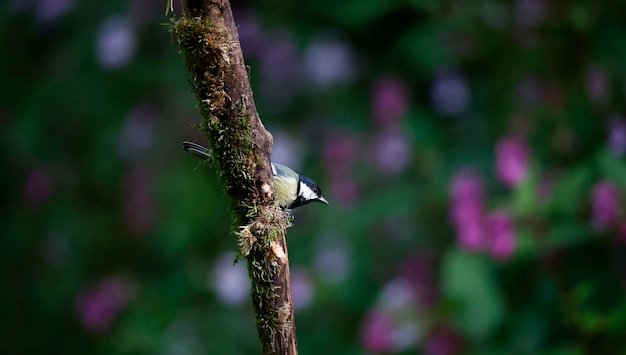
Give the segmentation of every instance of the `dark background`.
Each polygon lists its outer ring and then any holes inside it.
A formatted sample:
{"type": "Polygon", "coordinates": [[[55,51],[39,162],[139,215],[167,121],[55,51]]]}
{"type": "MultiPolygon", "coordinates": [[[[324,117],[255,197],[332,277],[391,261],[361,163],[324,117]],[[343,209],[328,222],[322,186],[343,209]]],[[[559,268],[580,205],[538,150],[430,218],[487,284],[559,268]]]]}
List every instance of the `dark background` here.
{"type": "MultiPolygon", "coordinates": [[[[274,137],[273,160],[288,165],[318,182],[331,206],[312,204],[295,211],[295,225],[288,231],[298,342],[302,354],[422,353],[429,354],[618,354],[626,352],[626,222],[624,209],[626,134],[626,9],[621,1],[427,1],[423,0],[265,1],[232,3],[261,118],[274,137]]],[[[165,1],[9,0],[0,6],[0,113],[2,210],[0,216],[0,354],[243,354],[260,352],[248,295],[248,281],[244,263],[233,265],[236,242],[230,231],[229,205],[213,172],[182,151],[181,140],[207,141],[193,125],[201,122],[183,64],[166,28],[165,1]]]]}

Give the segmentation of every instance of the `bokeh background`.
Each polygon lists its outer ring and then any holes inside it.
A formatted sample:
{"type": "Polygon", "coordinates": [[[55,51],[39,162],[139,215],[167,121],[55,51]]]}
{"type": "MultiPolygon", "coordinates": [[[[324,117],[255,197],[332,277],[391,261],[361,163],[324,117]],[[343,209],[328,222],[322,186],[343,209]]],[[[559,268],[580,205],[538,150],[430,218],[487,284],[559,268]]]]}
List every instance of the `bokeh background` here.
{"type": "MultiPolygon", "coordinates": [[[[626,9],[621,1],[545,1],[312,0],[292,1],[233,1],[235,15],[261,118],[274,135],[273,160],[290,166],[319,182],[330,205],[313,204],[295,211],[295,224],[288,232],[298,340],[302,354],[626,354],[626,163],[626,9]]],[[[206,141],[194,125],[201,121],[182,60],[166,29],[165,1],[10,0],[0,5],[0,111],[2,210],[0,216],[0,354],[243,354],[260,352],[249,300],[245,262],[233,266],[236,242],[230,231],[229,205],[213,172],[182,151],[181,140],[206,141]]]]}

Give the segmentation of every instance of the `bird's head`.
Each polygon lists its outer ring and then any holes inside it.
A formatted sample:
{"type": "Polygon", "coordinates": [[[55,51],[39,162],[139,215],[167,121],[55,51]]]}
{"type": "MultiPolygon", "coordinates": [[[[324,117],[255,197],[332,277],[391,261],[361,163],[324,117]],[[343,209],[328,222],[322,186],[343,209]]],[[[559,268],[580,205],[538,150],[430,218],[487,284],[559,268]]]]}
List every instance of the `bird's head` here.
{"type": "Polygon", "coordinates": [[[314,181],[309,178],[305,176],[300,175],[297,196],[296,200],[288,207],[293,209],[293,208],[305,205],[312,202],[316,201],[328,204],[326,200],[322,195],[321,189],[319,187],[314,181]]]}

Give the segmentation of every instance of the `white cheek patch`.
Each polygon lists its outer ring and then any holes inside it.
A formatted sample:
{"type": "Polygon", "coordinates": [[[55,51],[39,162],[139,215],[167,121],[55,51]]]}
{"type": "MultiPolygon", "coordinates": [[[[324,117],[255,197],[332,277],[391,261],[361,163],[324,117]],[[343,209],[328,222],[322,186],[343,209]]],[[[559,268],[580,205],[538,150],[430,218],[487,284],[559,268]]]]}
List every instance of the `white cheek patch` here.
{"type": "Polygon", "coordinates": [[[306,200],[313,200],[318,198],[318,195],[306,184],[302,182],[300,182],[300,190],[299,194],[306,200]]]}

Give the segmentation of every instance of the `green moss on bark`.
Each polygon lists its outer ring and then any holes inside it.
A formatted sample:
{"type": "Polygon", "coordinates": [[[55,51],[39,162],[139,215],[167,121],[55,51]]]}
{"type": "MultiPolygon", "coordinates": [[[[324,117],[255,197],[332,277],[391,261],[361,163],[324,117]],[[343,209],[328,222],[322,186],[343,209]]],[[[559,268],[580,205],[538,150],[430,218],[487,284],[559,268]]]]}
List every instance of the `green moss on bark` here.
{"type": "Polygon", "coordinates": [[[294,348],[293,320],[289,279],[288,261],[286,257],[285,232],[290,224],[289,214],[271,202],[273,198],[271,170],[268,166],[262,166],[260,162],[268,162],[271,139],[256,116],[256,109],[250,109],[245,102],[253,103],[246,70],[239,77],[232,72],[234,65],[242,63],[233,63],[233,43],[226,27],[215,26],[204,18],[189,18],[184,16],[174,22],[170,30],[184,57],[184,61],[189,71],[189,80],[199,103],[199,108],[204,119],[200,127],[208,139],[211,152],[213,168],[224,185],[226,192],[232,199],[233,230],[238,239],[239,255],[247,259],[252,286],[251,294],[259,336],[263,344],[264,353],[275,353],[286,347],[294,348]]]}
{"type": "MultiPolygon", "coordinates": [[[[230,64],[228,54],[229,48],[223,43],[229,43],[227,32],[214,26],[206,19],[182,17],[173,24],[171,31],[174,39],[183,53],[185,64],[191,74],[189,80],[199,103],[199,108],[204,120],[200,126],[209,141],[214,169],[225,187],[227,193],[236,202],[233,206],[235,216],[243,217],[254,213],[256,192],[254,188],[253,174],[256,169],[257,161],[254,152],[254,141],[249,121],[249,116],[244,102],[234,102],[228,94],[226,88],[228,84],[226,80],[230,64]]],[[[245,218],[237,218],[236,224],[241,225],[245,218]]]]}

